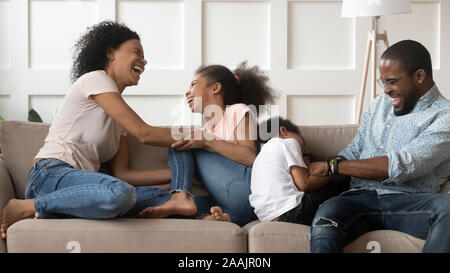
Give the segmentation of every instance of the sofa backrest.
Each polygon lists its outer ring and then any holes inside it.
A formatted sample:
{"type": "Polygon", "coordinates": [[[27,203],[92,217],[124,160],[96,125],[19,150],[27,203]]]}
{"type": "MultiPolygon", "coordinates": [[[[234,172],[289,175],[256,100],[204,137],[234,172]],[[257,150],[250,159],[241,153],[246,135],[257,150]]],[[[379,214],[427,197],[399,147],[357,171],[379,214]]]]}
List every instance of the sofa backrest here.
{"type": "Polygon", "coordinates": [[[356,136],[359,125],[353,124],[349,125],[323,126],[298,126],[301,134],[305,141],[305,144],[309,152],[315,155],[317,159],[325,159],[337,155],[339,151],[347,146],[353,139],[356,136]]]}
{"type": "MultiPolygon", "coordinates": [[[[14,184],[15,192],[17,198],[24,198],[24,193],[29,170],[34,157],[42,146],[49,129],[49,124],[29,122],[13,121],[4,121],[0,128],[0,146],[4,155],[5,163],[8,169],[14,184]]],[[[358,125],[343,125],[339,126],[299,126],[301,133],[304,138],[309,151],[314,154],[320,159],[335,155],[341,149],[351,142],[357,131],[358,125]]],[[[159,169],[168,168],[167,148],[141,144],[134,136],[128,133],[128,140],[130,157],[130,167],[136,169],[142,170],[147,169],[159,169]]]]}
{"type": "Polygon", "coordinates": [[[9,121],[4,121],[1,126],[1,132],[0,146],[4,156],[4,160],[13,181],[15,192],[17,198],[24,198],[24,192],[29,170],[33,159],[44,142],[44,139],[48,132],[49,125],[47,124],[29,122],[9,121]]]}

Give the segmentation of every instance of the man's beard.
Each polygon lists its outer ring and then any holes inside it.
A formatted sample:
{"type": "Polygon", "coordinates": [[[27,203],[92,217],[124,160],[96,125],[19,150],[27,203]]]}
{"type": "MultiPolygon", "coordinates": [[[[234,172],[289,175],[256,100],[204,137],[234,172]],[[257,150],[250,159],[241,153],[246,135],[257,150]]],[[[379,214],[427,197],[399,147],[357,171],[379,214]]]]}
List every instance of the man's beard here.
{"type": "MultiPolygon", "coordinates": [[[[407,114],[411,112],[414,108],[420,97],[416,95],[412,95],[408,96],[404,96],[404,101],[403,108],[397,111],[396,110],[394,107],[394,114],[397,116],[402,116],[407,114]]],[[[413,92],[410,94],[415,94],[418,92],[413,92]]]]}

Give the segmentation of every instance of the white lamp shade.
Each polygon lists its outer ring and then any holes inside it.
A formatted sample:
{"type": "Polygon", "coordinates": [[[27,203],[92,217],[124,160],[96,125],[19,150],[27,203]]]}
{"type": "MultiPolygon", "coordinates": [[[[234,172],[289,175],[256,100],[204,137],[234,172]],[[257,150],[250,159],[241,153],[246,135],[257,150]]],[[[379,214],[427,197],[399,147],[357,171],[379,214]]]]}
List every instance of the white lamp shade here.
{"type": "Polygon", "coordinates": [[[341,17],[355,17],[374,16],[378,16],[392,14],[410,13],[411,11],[409,0],[343,0],[342,11],[341,17]]]}

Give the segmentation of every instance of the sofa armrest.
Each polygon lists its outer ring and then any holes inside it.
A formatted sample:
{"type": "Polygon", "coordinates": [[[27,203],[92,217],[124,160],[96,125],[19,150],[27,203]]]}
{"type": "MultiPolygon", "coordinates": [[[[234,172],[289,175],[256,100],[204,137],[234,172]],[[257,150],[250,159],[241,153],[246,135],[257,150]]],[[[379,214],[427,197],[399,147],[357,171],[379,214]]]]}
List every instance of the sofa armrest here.
{"type": "Polygon", "coordinates": [[[450,193],[450,179],[446,181],[441,187],[441,188],[440,192],[443,193],[450,193]]]}
{"type": "MultiPolygon", "coordinates": [[[[15,195],[13,185],[8,171],[4,162],[3,156],[1,154],[0,156],[0,208],[3,208],[7,203],[10,199],[15,198],[15,195]]],[[[5,241],[1,239],[0,240],[0,253],[2,253],[6,252],[6,248],[5,241]]],[[[1,214],[1,209],[0,212],[0,220],[2,215],[1,214]]]]}

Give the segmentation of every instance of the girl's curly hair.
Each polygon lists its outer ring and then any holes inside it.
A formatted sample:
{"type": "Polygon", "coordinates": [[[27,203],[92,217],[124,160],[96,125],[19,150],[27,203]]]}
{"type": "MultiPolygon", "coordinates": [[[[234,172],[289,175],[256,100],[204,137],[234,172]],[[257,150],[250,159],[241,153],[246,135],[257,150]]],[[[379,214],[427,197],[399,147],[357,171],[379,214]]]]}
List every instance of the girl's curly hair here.
{"type": "Polygon", "coordinates": [[[246,60],[244,61],[232,72],[224,66],[220,65],[216,65],[202,66],[196,71],[196,75],[201,75],[207,78],[210,83],[216,82],[220,82],[222,86],[224,103],[226,105],[230,105],[238,103],[242,103],[255,106],[258,113],[259,111],[259,105],[264,105],[273,102],[275,97],[275,94],[273,90],[268,84],[269,78],[256,66],[248,68],[246,60]]]}
{"type": "Polygon", "coordinates": [[[140,40],[139,35],[134,31],[133,31],[123,24],[121,24],[111,21],[104,21],[87,28],[87,32],[81,36],[74,46],[73,63],[71,70],[71,74],[70,76],[73,83],[84,74],[92,71],[105,69],[107,62],[107,51],[111,49],[115,49],[119,48],[121,44],[129,40],[134,39],[140,40]]]}

